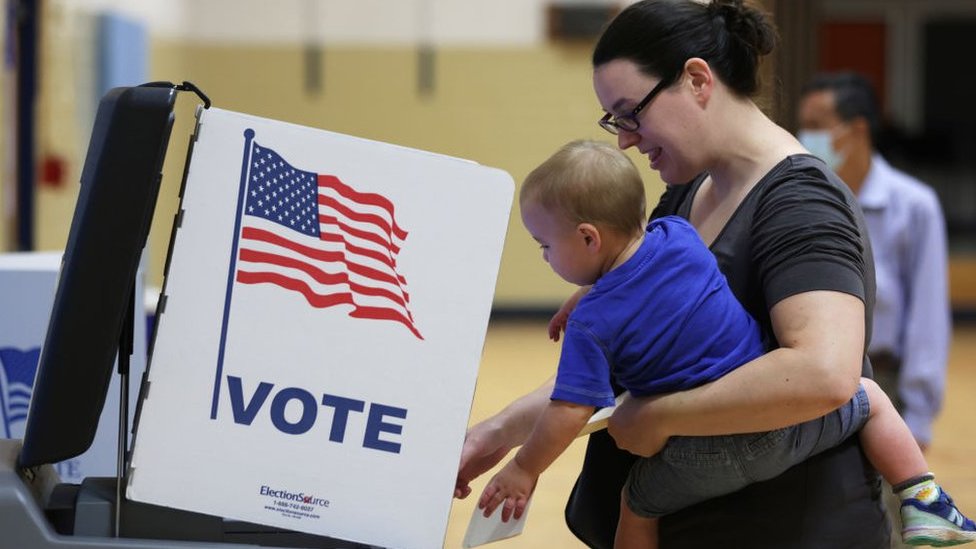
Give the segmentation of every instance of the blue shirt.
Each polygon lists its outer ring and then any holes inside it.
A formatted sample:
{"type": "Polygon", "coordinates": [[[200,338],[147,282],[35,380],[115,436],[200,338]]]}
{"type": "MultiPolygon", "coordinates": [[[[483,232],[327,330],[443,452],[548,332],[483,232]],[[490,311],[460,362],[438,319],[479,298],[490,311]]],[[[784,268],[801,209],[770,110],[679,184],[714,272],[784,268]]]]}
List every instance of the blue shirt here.
{"type": "Polygon", "coordinates": [[[876,271],[877,291],[869,352],[888,351],[901,360],[898,382],[898,392],[903,406],[902,415],[916,439],[925,442],[930,442],[932,422],[942,407],[949,344],[951,336],[951,312],[948,300],[947,248],[945,222],[936,194],[928,186],[889,165],[880,155],[874,155],[868,174],[858,196],[872,244],[876,271]]]}
{"type": "Polygon", "coordinates": [[[684,390],[716,379],[764,353],[758,325],[735,298],[711,253],[688,222],[681,217],[667,216],[652,221],[638,250],[626,262],[602,276],[578,304],[568,320],[552,398],[584,405],[603,407],[613,405],[615,396],[610,377],[637,397],[684,390]]]}

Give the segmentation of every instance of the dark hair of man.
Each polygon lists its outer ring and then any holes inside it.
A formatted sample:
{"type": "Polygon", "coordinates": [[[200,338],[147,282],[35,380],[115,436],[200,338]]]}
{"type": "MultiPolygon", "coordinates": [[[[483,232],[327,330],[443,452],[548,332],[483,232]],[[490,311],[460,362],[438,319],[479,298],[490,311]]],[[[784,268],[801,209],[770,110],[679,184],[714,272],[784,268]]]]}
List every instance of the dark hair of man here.
{"type": "Polygon", "coordinates": [[[845,122],[849,122],[859,117],[863,117],[868,124],[873,145],[880,141],[881,124],[878,104],[873,87],[866,77],[858,73],[852,72],[839,72],[837,73],[825,73],[815,76],[802,90],[801,95],[821,91],[830,91],[834,93],[835,107],[838,117],[845,122]]]}
{"type": "Polygon", "coordinates": [[[686,60],[696,57],[704,59],[725,85],[738,95],[746,97],[755,96],[759,90],[758,66],[760,58],[773,50],[777,40],[776,30],[764,12],[743,0],[713,0],[706,3],[690,0],[643,0],[627,7],[611,21],[600,38],[593,52],[592,61],[594,68],[615,59],[627,59],[637,64],[645,74],[671,80],[681,73],[686,60]]]}

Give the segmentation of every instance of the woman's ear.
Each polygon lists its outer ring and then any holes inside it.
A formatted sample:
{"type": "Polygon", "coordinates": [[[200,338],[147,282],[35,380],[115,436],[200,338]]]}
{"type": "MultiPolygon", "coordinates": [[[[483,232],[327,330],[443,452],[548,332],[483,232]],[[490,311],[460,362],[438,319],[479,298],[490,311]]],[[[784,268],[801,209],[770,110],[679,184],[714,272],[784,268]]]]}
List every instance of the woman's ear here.
{"type": "Polygon", "coordinates": [[[577,226],[577,231],[584,241],[588,250],[595,252],[600,251],[602,244],[602,239],[599,231],[597,227],[590,223],[582,223],[577,226]]]}
{"type": "Polygon", "coordinates": [[[689,59],[685,62],[684,71],[688,78],[693,93],[699,104],[704,105],[709,101],[714,85],[714,78],[709,65],[706,61],[700,58],[694,57],[689,59]]]}

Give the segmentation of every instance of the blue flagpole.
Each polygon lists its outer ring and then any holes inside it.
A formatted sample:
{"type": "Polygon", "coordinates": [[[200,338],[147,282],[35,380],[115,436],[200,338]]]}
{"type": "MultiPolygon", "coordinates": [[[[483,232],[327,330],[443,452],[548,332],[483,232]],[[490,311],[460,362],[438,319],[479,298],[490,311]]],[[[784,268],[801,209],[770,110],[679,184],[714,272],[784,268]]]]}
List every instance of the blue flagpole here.
{"type": "Polygon", "coordinates": [[[236,268],[236,263],[243,211],[243,205],[252,149],[252,144],[255,133],[253,129],[249,128],[244,131],[245,142],[243,154],[240,183],[232,248],[230,258],[220,339],[211,410],[211,419],[216,419],[219,400],[226,340],[230,307],[236,268]]]}

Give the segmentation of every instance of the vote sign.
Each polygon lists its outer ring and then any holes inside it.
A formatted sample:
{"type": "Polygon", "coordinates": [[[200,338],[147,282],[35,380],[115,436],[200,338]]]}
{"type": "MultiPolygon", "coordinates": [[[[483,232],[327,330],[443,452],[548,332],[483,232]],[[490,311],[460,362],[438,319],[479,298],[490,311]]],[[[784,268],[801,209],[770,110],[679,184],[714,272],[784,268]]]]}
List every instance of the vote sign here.
{"type": "Polygon", "coordinates": [[[387,547],[435,547],[443,543],[460,452],[467,422],[515,185],[505,172],[456,158],[211,108],[202,112],[198,139],[194,146],[164,287],[165,295],[139,415],[127,495],[132,499],[387,547]]]}

